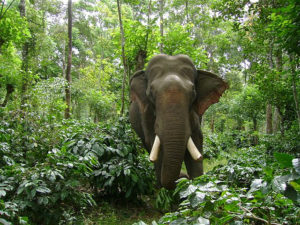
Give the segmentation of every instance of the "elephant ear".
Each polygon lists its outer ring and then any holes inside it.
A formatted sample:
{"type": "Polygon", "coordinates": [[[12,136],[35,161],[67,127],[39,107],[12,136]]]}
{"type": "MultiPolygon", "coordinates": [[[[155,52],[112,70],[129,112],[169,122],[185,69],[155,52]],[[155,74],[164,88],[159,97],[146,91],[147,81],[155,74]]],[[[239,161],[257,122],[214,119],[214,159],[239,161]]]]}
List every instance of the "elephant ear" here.
{"type": "Polygon", "coordinates": [[[130,81],[130,98],[131,102],[137,102],[140,110],[140,112],[145,112],[146,108],[149,103],[149,101],[146,95],[147,84],[147,80],[145,76],[145,72],[141,70],[142,71],[137,71],[132,77],[130,81]]]}
{"type": "Polygon", "coordinates": [[[211,105],[218,102],[224,91],[229,88],[228,84],[222,79],[216,75],[207,71],[197,70],[196,90],[197,94],[197,98],[195,104],[195,108],[196,112],[200,115],[203,115],[204,113],[209,107],[211,105]]]}

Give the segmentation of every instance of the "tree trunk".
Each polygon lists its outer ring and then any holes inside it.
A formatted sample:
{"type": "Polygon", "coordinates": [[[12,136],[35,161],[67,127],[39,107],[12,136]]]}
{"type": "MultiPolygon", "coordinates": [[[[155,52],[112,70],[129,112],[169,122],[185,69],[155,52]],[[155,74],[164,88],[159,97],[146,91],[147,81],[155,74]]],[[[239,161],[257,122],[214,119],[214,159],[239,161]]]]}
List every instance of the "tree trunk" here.
{"type": "Polygon", "coordinates": [[[257,121],[256,117],[251,118],[253,119],[253,130],[256,131],[257,131],[257,121]]]}
{"type": "Polygon", "coordinates": [[[64,77],[66,73],[66,51],[67,51],[66,49],[65,40],[63,41],[63,45],[62,56],[63,54],[62,59],[62,77],[64,77]]]}
{"type": "Polygon", "coordinates": [[[292,86],[293,94],[295,105],[295,110],[297,115],[298,121],[298,128],[300,131],[300,112],[299,105],[298,94],[296,86],[296,76],[297,78],[296,70],[296,66],[295,57],[292,55],[290,55],[290,62],[292,78],[292,86]]]}
{"type": "Polygon", "coordinates": [[[252,135],[252,140],[253,142],[252,143],[254,146],[258,144],[258,137],[255,131],[259,130],[258,129],[257,122],[257,118],[255,117],[251,118],[253,119],[253,131],[255,132],[253,136],[252,135]]]}
{"type": "Polygon", "coordinates": [[[13,85],[11,84],[6,84],[6,95],[4,100],[2,104],[1,103],[1,107],[5,107],[7,103],[10,98],[10,97],[14,90],[15,89],[13,85]]]}
{"type": "Polygon", "coordinates": [[[281,119],[278,107],[275,107],[273,121],[273,133],[277,133],[280,127],[281,119]]]}
{"type": "Polygon", "coordinates": [[[160,25],[160,33],[161,37],[160,46],[160,53],[163,53],[163,41],[164,31],[164,27],[163,23],[164,23],[163,17],[164,1],[165,0],[159,0],[159,4],[160,8],[159,9],[160,25]]]}
{"type": "Polygon", "coordinates": [[[122,20],[121,7],[120,0],[117,0],[118,10],[119,21],[121,37],[122,56],[122,59],[124,70],[122,86],[122,102],[121,111],[121,115],[123,115],[125,106],[125,91],[126,83],[125,85],[127,73],[127,67],[125,53],[125,37],[124,33],[122,20]]]}
{"type": "MultiPolygon", "coordinates": [[[[27,93],[29,80],[28,73],[28,67],[29,49],[29,41],[26,41],[23,46],[22,53],[22,63],[21,68],[22,74],[21,93],[21,108],[24,106],[28,98],[27,93]]],[[[20,16],[24,18],[26,17],[26,1],[24,0],[20,0],[19,6],[20,16]]]]}
{"type": "Polygon", "coordinates": [[[272,105],[268,103],[267,102],[266,111],[266,132],[267,134],[271,134],[273,133],[272,122],[272,105]]]}
{"type": "Polygon", "coordinates": [[[147,49],[149,37],[149,33],[151,32],[150,25],[150,21],[151,7],[151,3],[152,1],[150,0],[149,3],[148,8],[147,23],[147,27],[145,44],[145,48],[139,50],[137,55],[136,58],[136,67],[135,69],[136,71],[141,70],[143,69],[145,65],[145,61],[147,57],[147,49]]]}
{"type": "Polygon", "coordinates": [[[186,17],[186,22],[188,25],[189,21],[189,7],[188,9],[189,3],[188,5],[189,1],[190,0],[186,0],[185,3],[186,17]]]}
{"type": "Polygon", "coordinates": [[[139,51],[136,57],[136,71],[141,70],[144,68],[146,56],[147,56],[147,52],[143,50],[139,50],[139,51]]]}
{"type": "Polygon", "coordinates": [[[66,80],[67,82],[65,90],[66,98],[66,103],[67,107],[65,110],[65,117],[66,119],[70,118],[71,104],[71,74],[72,56],[72,0],[69,0],[68,3],[68,57],[66,75],[66,80]]]}

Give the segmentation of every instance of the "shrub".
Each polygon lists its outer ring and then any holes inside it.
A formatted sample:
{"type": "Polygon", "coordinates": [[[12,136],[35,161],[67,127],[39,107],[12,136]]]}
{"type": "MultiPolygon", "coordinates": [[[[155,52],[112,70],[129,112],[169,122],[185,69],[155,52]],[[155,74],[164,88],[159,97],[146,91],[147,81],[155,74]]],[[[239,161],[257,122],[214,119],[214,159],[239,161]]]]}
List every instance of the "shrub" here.
{"type": "Polygon", "coordinates": [[[300,160],[292,156],[285,153],[276,153],[273,157],[265,158],[261,156],[265,154],[264,149],[251,147],[250,149],[244,149],[235,156],[229,161],[229,165],[220,167],[215,170],[193,180],[181,179],[178,182],[174,195],[180,195],[181,201],[178,210],[175,212],[166,213],[158,222],[158,224],[258,224],[262,223],[271,224],[297,224],[300,216],[300,192],[299,188],[300,182],[300,160]],[[235,179],[230,179],[228,172],[233,168],[232,173],[235,179]],[[247,178],[246,175],[250,170],[250,174],[247,178]]]}
{"type": "Polygon", "coordinates": [[[65,143],[68,147],[68,150],[77,155],[84,157],[95,157],[96,163],[93,167],[93,172],[90,181],[95,190],[101,190],[100,194],[129,199],[136,199],[138,195],[153,193],[154,171],[153,166],[146,157],[144,150],[139,149],[136,144],[138,141],[129,127],[129,122],[124,118],[120,118],[118,122],[114,125],[104,124],[98,129],[102,131],[92,134],[90,130],[88,134],[77,133],[67,138],[65,143]]]}
{"type": "Polygon", "coordinates": [[[122,118],[113,125],[105,124],[101,125],[88,122],[79,122],[75,120],[64,120],[60,122],[49,124],[48,119],[44,120],[34,113],[18,111],[11,113],[10,117],[0,122],[0,195],[1,199],[0,206],[1,219],[0,223],[9,224],[75,224],[78,215],[86,209],[95,205],[93,189],[101,195],[112,195],[124,199],[136,200],[139,195],[151,193],[153,189],[154,174],[152,166],[147,158],[142,154],[143,150],[137,146],[137,140],[129,127],[129,122],[122,118]]]}

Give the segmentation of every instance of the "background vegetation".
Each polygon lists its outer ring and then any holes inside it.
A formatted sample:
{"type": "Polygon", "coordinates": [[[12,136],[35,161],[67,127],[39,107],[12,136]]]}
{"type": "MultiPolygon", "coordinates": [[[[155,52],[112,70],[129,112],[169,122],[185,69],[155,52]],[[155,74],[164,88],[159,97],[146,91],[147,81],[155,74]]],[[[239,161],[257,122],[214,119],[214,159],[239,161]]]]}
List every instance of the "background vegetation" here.
{"type": "Polygon", "coordinates": [[[297,0],[252,0],[240,1],[218,0],[133,0],[115,1],[77,0],[68,6],[65,0],[1,0],[0,5],[0,216],[0,224],[116,224],[120,223],[185,224],[300,224],[300,112],[299,107],[300,5],[297,0]],[[186,54],[192,58],[196,67],[216,73],[228,81],[230,87],[219,103],[210,107],[201,121],[204,134],[205,168],[206,174],[192,181],[181,179],[174,192],[156,189],[153,169],[138,139],[132,131],[127,116],[129,101],[128,85],[130,76],[137,70],[144,68],[151,57],[160,52],[171,55],[186,54]],[[68,49],[73,54],[70,61],[68,49]]]}

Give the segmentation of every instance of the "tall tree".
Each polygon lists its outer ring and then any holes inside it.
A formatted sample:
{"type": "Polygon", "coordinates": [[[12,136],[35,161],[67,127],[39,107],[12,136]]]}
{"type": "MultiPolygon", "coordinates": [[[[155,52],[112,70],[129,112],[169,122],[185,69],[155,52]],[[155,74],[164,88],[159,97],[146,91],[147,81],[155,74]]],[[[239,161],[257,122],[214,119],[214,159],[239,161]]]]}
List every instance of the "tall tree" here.
{"type": "Polygon", "coordinates": [[[121,38],[122,57],[122,59],[124,70],[122,85],[122,100],[121,111],[121,115],[123,115],[125,106],[125,89],[126,85],[127,69],[125,53],[125,39],[123,25],[122,18],[121,7],[120,0],[117,0],[118,10],[119,22],[121,38]]]}
{"type": "MultiPolygon", "coordinates": [[[[22,64],[21,68],[22,72],[22,78],[21,97],[21,108],[26,103],[27,97],[27,93],[29,78],[28,70],[29,52],[29,41],[26,41],[23,46],[22,53],[22,64]]],[[[20,0],[19,6],[20,16],[24,18],[26,18],[26,1],[24,0],[20,0]]]]}
{"type": "Polygon", "coordinates": [[[66,74],[66,78],[67,82],[65,90],[66,98],[66,104],[67,106],[65,110],[65,117],[66,119],[70,118],[71,100],[71,75],[72,57],[72,0],[69,0],[68,3],[68,57],[66,74]]]}
{"type": "Polygon", "coordinates": [[[164,28],[164,21],[163,17],[164,5],[164,0],[159,0],[159,9],[160,25],[160,33],[161,37],[160,46],[160,53],[163,53],[163,44],[164,28]]]}

